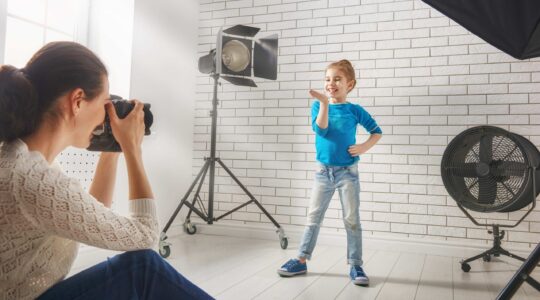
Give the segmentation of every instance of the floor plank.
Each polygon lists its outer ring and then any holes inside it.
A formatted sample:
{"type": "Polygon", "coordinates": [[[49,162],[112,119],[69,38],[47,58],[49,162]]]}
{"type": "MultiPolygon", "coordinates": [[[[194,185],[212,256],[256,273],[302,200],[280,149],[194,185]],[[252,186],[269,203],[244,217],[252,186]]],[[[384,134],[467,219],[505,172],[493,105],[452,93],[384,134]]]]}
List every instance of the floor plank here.
{"type": "Polygon", "coordinates": [[[274,249],[271,251],[263,251],[258,255],[250,259],[246,259],[243,264],[239,264],[228,271],[218,273],[213,277],[199,282],[199,286],[210,294],[217,295],[225,291],[231,287],[244,281],[266,268],[276,268],[289,258],[288,252],[279,251],[282,249],[274,249]]]}
{"type": "Polygon", "coordinates": [[[339,262],[342,263],[345,261],[345,250],[338,247],[328,247],[325,251],[317,254],[314,258],[308,262],[308,273],[305,275],[288,278],[280,278],[280,280],[253,298],[256,299],[261,300],[272,299],[293,299],[298,295],[317,279],[321,274],[325,274],[332,267],[339,262]]]}
{"type": "Polygon", "coordinates": [[[364,267],[367,274],[370,279],[370,283],[369,287],[360,287],[355,285],[350,281],[341,292],[337,295],[336,299],[344,300],[349,299],[363,299],[367,300],[376,298],[380,292],[390,273],[394,267],[400,256],[400,253],[396,251],[388,251],[378,250],[373,256],[365,265],[364,267]]]}
{"type": "MultiPolygon", "coordinates": [[[[301,276],[294,278],[280,278],[276,271],[287,259],[296,256],[297,248],[288,248],[285,252],[287,253],[287,257],[282,261],[275,265],[270,265],[258,272],[254,274],[249,278],[231,287],[225,291],[216,295],[217,299],[252,299],[265,291],[281,280],[293,280],[303,276],[301,276]]],[[[325,256],[326,251],[334,250],[330,247],[321,245],[317,247],[318,255],[325,256]]],[[[310,276],[309,274],[302,277],[310,276]]],[[[288,299],[286,297],[280,299],[288,299]]]]}
{"type": "Polygon", "coordinates": [[[451,257],[437,256],[430,256],[432,255],[426,257],[419,284],[416,294],[415,300],[429,300],[433,299],[442,300],[453,300],[453,289],[452,266],[453,260],[451,257]]]}
{"type": "Polygon", "coordinates": [[[398,299],[402,300],[415,299],[415,297],[426,256],[425,254],[402,253],[386,281],[385,282],[379,294],[376,299],[379,300],[389,300],[398,299]]]}
{"type": "Polygon", "coordinates": [[[468,272],[464,272],[461,268],[461,263],[460,265],[461,258],[453,258],[453,265],[452,263],[454,286],[454,300],[481,300],[494,299],[489,290],[483,268],[481,259],[470,262],[471,270],[468,272]]]}
{"type": "MultiPolygon", "coordinates": [[[[349,265],[344,262],[338,261],[334,266],[329,269],[326,273],[322,274],[300,294],[294,300],[327,299],[334,299],[347,285],[351,284],[351,280],[349,276],[350,265],[349,265]]],[[[372,250],[364,250],[363,257],[366,266],[374,255],[376,251],[372,250]]]]}
{"type": "MultiPolygon", "coordinates": [[[[480,259],[471,263],[471,271],[466,273],[461,270],[460,259],[443,253],[417,253],[397,242],[389,248],[394,250],[366,249],[364,253],[364,267],[370,279],[370,287],[360,287],[353,285],[348,276],[349,267],[346,263],[346,249],[341,245],[318,245],[313,260],[308,262],[308,275],[291,278],[280,278],[275,271],[289,258],[297,256],[298,245],[292,243],[287,250],[281,250],[275,241],[212,235],[198,234],[193,236],[183,235],[170,239],[172,252],[167,261],[187,278],[218,299],[286,299],[306,300],[345,299],[380,300],[406,299],[425,300],[431,299],[442,300],[470,300],[494,299],[521,265],[520,261],[505,257],[493,258],[492,262],[484,262],[480,259]]],[[[95,249],[85,249],[75,261],[69,276],[102,261],[118,252],[95,249]]],[[[525,282],[512,300],[540,300],[540,292],[525,282]]],[[[540,267],[532,272],[532,277],[540,282],[540,267]]]]}

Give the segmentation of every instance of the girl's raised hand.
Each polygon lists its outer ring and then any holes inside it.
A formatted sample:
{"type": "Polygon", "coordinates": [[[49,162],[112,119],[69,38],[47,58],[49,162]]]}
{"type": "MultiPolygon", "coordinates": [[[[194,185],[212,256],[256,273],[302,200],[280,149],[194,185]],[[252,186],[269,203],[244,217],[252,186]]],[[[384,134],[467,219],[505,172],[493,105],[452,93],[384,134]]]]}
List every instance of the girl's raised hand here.
{"type": "Polygon", "coordinates": [[[328,97],[324,94],[314,90],[309,90],[310,95],[315,98],[319,100],[322,104],[328,104],[329,102],[329,101],[328,97]]]}

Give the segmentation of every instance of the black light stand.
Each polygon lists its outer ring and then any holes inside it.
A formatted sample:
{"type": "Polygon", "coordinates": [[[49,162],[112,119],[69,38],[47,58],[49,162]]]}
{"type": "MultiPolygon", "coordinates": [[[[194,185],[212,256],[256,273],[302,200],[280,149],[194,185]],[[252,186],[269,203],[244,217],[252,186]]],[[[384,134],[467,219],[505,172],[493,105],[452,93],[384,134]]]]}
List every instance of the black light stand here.
{"type": "Polygon", "coordinates": [[[183,206],[186,205],[189,209],[184,225],[185,229],[188,234],[196,234],[196,226],[190,222],[191,213],[194,212],[202,219],[209,224],[219,220],[252,203],[256,204],[259,208],[270,220],[277,228],[277,232],[279,236],[281,248],[286,249],[288,245],[288,239],[282,227],[276,221],[231,171],[216,155],[217,108],[218,102],[217,94],[218,82],[221,74],[213,73],[211,75],[214,81],[212,107],[211,116],[212,116],[210,157],[205,157],[205,162],[201,169],[163,230],[160,237],[159,250],[160,255],[165,258],[170,255],[170,244],[166,240],[167,238],[166,233],[183,206]],[[215,169],[216,161],[238,185],[250,199],[249,201],[240,205],[218,217],[214,217],[214,189],[215,169]],[[207,213],[199,195],[208,170],[210,171],[209,176],[208,207],[207,213]],[[197,189],[190,203],[188,198],[197,184],[197,189]],[[201,210],[194,206],[197,201],[201,210]]]}
{"type": "Polygon", "coordinates": [[[520,287],[524,281],[525,281],[535,288],[536,290],[540,291],[540,283],[531,277],[530,278],[530,274],[538,264],[540,261],[540,242],[533,251],[507,284],[496,298],[498,300],[504,300],[511,299],[515,293],[520,287]]]}
{"type": "MultiPolygon", "coordinates": [[[[538,265],[540,261],[540,243],[539,243],[526,260],[521,258],[524,262],[504,288],[501,291],[495,300],[504,300],[511,299],[515,293],[525,281],[537,290],[540,291],[540,283],[530,276],[530,274],[538,265]]],[[[533,195],[536,195],[536,187],[537,186],[533,185],[533,195]]],[[[536,197],[533,203],[533,209],[536,202],[536,197]]],[[[534,171],[533,174],[533,182],[536,182],[534,178],[534,171]]]]}

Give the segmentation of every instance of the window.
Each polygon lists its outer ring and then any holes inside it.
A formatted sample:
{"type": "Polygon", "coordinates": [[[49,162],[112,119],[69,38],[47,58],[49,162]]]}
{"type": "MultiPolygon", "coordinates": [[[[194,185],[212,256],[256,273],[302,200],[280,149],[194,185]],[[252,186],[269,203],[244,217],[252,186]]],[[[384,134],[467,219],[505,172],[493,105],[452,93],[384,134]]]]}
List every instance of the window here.
{"type": "MultiPolygon", "coordinates": [[[[2,61],[20,68],[24,66],[31,56],[34,53],[45,44],[52,41],[63,40],[75,41],[85,44],[86,29],[88,22],[88,17],[87,13],[89,4],[87,0],[2,0],[0,3],[4,5],[5,23],[5,39],[0,40],[0,44],[3,49],[0,53],[3,53],[2,61]]],[[[2,9],[0,7],[0,18],[2,9]]],[[[0,24],[0,32],[2,29],[0,24]]]]}
{"type": "MultiPolygon", "coordinates": [[[[0,0],[0,64],[9,64],[19,68],[23,67],[35,52],[48,42],[62,40],[74,41],[86,46],[97,54],[106,65],[109,73],[110,92],[128,98],[130,89],[131,67],[131,52],[134,10],[134,0],[16,0],[0,0]]],[[[88,190],[93,177],[95,166],[99,156],[97,152],[89,152],[83,149],[68,148],[56,158],[65,173],[78,179],[84,188],[88,190]]],[[[128,201],[114,201],[113,208],[121,212],[128,212],[128,201]]]]}

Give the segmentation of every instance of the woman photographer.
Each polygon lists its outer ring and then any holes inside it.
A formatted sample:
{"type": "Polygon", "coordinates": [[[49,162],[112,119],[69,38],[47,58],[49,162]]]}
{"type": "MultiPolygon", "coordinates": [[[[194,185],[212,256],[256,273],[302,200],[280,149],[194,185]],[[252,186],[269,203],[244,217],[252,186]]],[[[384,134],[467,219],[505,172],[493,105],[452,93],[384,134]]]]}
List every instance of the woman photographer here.
{"type": "Polygon", "coordinates": [[[6,65],[0,66],[0,299],[210,299],[212,298],[177,272],[155,252],[150,250],[158,241],[158,227],[154,197],[143,166],[141,144],[145,129],[143,103],[134,100],[135,107],[125,119],[119,119],[109,98],[107,70],[98,57],[85,47],[73,42],[54,42],[46,45],[35,54],[22,70],[6,65]],[[95,128],[103,123],[106,112],[109,116],[113,134],[123,150],[129,179],[129,217],[119,215],[109,209],[111,205],[118,157],[117,153],[102,153],[89,192],[85,191],[78,181],[65,175],[54,164],[55,157],[67,147],[87,148],[95,128]],[[77,254],[79,242],[106,249],[128,251],[65,279],[77,254]]]}

